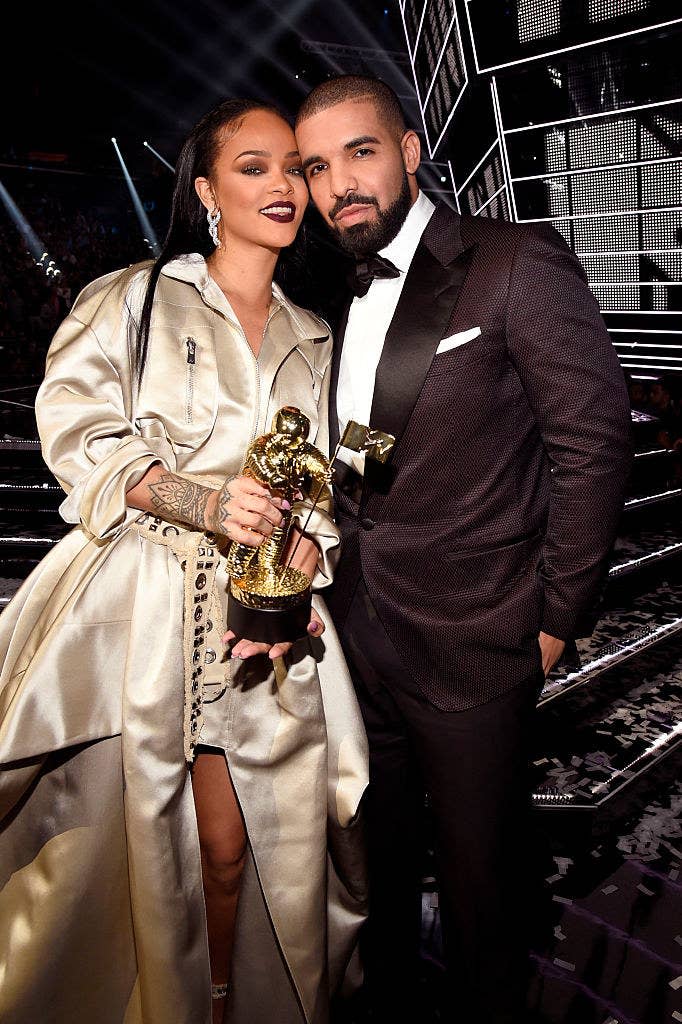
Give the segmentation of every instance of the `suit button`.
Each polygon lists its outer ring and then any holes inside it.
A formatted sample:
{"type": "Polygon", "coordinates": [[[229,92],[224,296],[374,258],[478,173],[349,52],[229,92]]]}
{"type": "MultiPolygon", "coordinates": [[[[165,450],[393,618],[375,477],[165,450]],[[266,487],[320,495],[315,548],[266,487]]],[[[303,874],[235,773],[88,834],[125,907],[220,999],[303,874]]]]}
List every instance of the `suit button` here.
{"type": "Polygon", "coordinates": [[[360,520],[360,524],[364,530],[369,530],[373,529],[375,525],[375,521],[368,517],[365,517],[360,520]]]}

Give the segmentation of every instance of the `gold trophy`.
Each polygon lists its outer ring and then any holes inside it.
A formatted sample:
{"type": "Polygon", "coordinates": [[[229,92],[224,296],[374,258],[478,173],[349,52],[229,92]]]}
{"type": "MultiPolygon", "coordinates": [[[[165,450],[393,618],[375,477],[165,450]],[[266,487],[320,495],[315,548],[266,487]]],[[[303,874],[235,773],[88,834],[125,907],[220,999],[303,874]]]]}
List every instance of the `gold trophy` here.
{"type": "MultiPolygon", "coordinates": [[[[289,538],[292,516],[291,510],[282,509],[283,522],[258,548],[232,542],[227,552],[227,568],[230,578],[228,601],[228,626],[237,637],[271,644],[295,640],[306,635],[310,615],[312,594],[310,578],[291,564],[296,547],[285,565],[283,559],[289,538]]],[[[310,425],[308,418],[295,406],[284,406],[274,417],[272,432],[260,436],[248,447],[241,473],[269,489],[272,495],[286,500],[291,507],[301,494],[312,499],[312,507],[301,532],[302,536],[318,501],[331,482],[333,473],[331,465],[341,446],[367,452],[367,456],[385,463],[393,446],[394,437],[350,421],[331,460],[307,441],[310,425]]]]}

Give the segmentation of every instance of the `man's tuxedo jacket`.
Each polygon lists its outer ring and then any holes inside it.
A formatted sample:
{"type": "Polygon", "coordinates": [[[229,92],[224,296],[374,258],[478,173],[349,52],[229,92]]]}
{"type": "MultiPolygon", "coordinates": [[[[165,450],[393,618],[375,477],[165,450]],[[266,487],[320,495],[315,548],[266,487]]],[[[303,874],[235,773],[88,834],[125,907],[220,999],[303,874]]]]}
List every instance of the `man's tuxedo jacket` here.
{"type": "MultiPolygon", "coordinates": [[[[382,469],[368,460],[364,480],[339,465],[335,500],[344,543],[341,562],[327,602],[340,629],[361,574],[373,603],[406,668],[434,704],[449,711],[468,708],[495,698],[540,668],[539,630],[566,640],[575,634],[582,617],[595,604],[619,521],[631,459],[631,432],[629,403],[622,371],[580,264],[555,229],[460,216],[442,204],[436,208],[412,260],[377,370],[370,425],[398,437],[390,465],[382,469]],[[436,355],[440,340],[479,328],[480,335],[436,355]]],[[[333,358],[330,405],[332,450],[339,436],[335,394],[344,333],[342,321],[333,358]]]]}

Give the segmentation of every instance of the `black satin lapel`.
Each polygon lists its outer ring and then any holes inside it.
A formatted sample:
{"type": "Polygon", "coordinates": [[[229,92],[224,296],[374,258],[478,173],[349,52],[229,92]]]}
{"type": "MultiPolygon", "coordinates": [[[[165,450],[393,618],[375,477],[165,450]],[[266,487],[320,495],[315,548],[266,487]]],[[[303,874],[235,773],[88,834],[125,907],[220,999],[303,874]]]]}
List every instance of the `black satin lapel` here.
{"type": "MultiPolygon", "coordinates": [[[[393,434],[398,444],[416,403],[437,347],[446,331],[471,259],[472,249],[464,252],[448,266],[444,266],[424,245],[420,244],[408,272],[399,303],[387,333],[381,357],[377,369],[370,422],[371,427],[393,434]]],[[[382,491],[391,479],[385,468],[367,459],[366,480],[371,489],[382,491]]]]}
{"type": "Polygon", "coordinates": [[[333,343],[330,379],[330,387],[328,407],[329,415],[329,446],[330,454],[334,452],[340,438],[337,407],[337,389],[341,356],[350,307],[352,298],[345,306],[337,328],[333,343]]]}

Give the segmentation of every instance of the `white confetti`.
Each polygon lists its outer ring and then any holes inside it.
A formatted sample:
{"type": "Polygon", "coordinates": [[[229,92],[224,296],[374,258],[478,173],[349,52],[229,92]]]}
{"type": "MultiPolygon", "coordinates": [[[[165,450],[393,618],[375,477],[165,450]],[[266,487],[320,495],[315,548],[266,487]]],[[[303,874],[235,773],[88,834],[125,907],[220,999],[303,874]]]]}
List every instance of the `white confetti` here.
{"type": "Polygon", "coordinates": [[[651,890],[642,884],[638,884],[637,889],[646,895],[652,896],[656,894],[651,890]]]}
{"type": "Polygon", "coordinates": [[[570,971],[575,971],[575,964],[571,963],[555,957],[553,963],[558,966],[570,971]]]}
{"type": "Polygon", "coordinates": [[[614,885],[609,885],[601,890],[604,895],[609,895],[614,892],[618,890],[618,886],[614,885]]]}
{"type": "Polygon", "coordinates": [[[682,974],[669,983],[669,987],[676,991],[678,989],[682,987],[682,974]]]}

